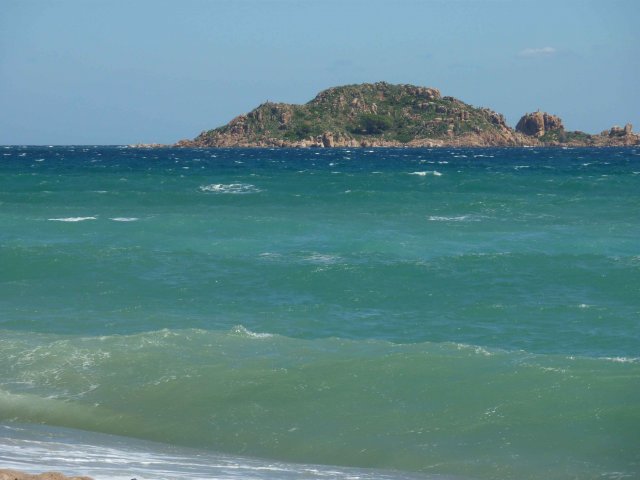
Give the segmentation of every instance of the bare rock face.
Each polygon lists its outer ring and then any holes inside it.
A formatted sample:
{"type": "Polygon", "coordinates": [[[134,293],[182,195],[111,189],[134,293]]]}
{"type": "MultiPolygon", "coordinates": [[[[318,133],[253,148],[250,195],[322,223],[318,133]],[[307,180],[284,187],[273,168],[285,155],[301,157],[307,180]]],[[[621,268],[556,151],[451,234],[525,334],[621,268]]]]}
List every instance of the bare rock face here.
{"type": "Polygon", "coordinates": [[[429,87],[413,87],[409,89],[409,93],[418,98],[421,98],[427,100],[436,100],[441,98],[441,93],[437,88],[429,87]]]}
{"type": "Polygon", "coordinates": [[[559,117],[543,112],[538,111],[533,113],[527,113],[521,118],[516,126],[516,131],[529,136],[538,137],[542,137],[546,132],[553,131],[563,131],[564,127],[562,121],[559,117]]]}
{"type": "Polygon", "coordinates": [[[618,126],[614,126],[609,130],[608,135],[610,137],[620,137],[630,135],[634,134],[633,133],[633,129],[632,125],[630,123],[626,124],[624,128],[618,126]]]}
{"type": "Polygon", "coordinates": [[[600,144],[618,146],[628,146],[640,144],[640,135],[634,133],[632,124],[627,123],[624,128],[617,126],[613,126],[610,130],[606,130],[597,137],[600,144]]]}
{"type": "Polygon", "coordinates": [[[330,132],[324,132],[322,136],[321,140],[323,147],[333,147],[334,145],[334,138],[332,133],[330,132]]]}

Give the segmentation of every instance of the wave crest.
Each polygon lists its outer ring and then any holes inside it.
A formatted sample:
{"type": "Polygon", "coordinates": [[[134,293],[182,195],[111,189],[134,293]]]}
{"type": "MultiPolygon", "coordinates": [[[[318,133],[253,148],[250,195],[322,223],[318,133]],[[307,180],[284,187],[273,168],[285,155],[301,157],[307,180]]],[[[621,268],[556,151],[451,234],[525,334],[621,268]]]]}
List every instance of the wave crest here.
{"type": "Polygon", "coordinates": [[[431,171],[418,171],[410,173],[409,172],[410,175],[423,176],[431,175],[436,176],[440,176],[444,175],[442,173],[435,170],[431,171]]]}
{"type": "Polygon", "coordinates": [[[232,328],[231,333],[241,336],[260,339],[268,338],[272,338],[274,334],[253,332],[242,325],[237,325],[232,328]]]}
{"type": "Polygon", "coordinates": [[[98,218],[94,216],[89,216],[87,217],[71,217],[53,218],[49,218],[48,221],[69,222],[78,222],[91,220],[95,220],[98,218]]]}
{"type": "Polygon", "coordinates": [[[208,193],[227,194],[242,194],[257,193],[262,191],[255,186],[250,184],[236,183],[232,183],[230,184],[213,184],[200,186],[199,189],[200,191],[208,193]]]}

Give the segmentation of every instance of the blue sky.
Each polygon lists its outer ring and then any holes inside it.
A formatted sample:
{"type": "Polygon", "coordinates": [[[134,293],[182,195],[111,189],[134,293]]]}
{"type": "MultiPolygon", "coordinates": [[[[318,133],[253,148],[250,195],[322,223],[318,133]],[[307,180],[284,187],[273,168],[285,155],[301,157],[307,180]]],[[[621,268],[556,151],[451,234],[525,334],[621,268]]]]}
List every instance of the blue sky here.
{"type": "Polygon", "coordinates": [[[505,114],[512,127],[523,113],[541,109],[561,116],[567,128],[595,133],[614,125],[630,122],[640,131],[640,0],[539,0],[341,0],[175,0],[0,0],[0,144],[123,144],[139,142],[173,143],[219,125],[267,100],[295,103],[307,102],[321,90],[336,85],[381,81],[438,87],[442,92],[477,106],[486,106],[505,114]]]}

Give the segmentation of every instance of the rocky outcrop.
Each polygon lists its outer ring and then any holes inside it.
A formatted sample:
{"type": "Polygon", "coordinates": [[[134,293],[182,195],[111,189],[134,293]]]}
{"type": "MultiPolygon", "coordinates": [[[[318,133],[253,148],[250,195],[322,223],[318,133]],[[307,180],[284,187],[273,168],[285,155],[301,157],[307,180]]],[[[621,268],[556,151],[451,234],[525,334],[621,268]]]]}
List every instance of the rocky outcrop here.
{"type": "Polygon", "coordinates": [[[608,135],[610,137],[621,137],[629,135],[633,133],[631,124],[626,124],[624,128],[622,128],[618,126],[614,126],[609,130],[608,135]]]}
{"type": "Polygon", "coordinates": [[[226,125],[203,132],[192,140],[181,140],[175,145],[181,147],[370,147],[499,146],[524,146],[567,145],[579,146],[634,145],[640,143],[640,137],[633,133],[631,125],[612,128],[599,135],[565,131],[562,120],[557,116],[540,111],[523,115],[514,130],[508,126],[503,115],[487,108],[477,108],[449,96],[442,96],[437,88],[379,83],[352,85],[330,88],[321,92],[307,104],[299,105],[267,102],[248,113],[236,117],[226,125]]]}
{"type": "Polygon", "coordinates": [[[559,131],[563,131],[564,127],[562,121],[559,117],[543,112],[538,111],[533,113],[528,113],[521,117],[516,126],[516,131],[529,136],[538,137],[538,138],[543,136],[548,132],[559,131]]]}
{"type": "Polygon", "coordinates": [[[627,146],[640,144],[640,135],[634,134],[632,124],[627,123],[624,128],[618,126],[614,126],[608,131],[603,132],[600,136],[605,138],[608,140],[607,144],[622,145],[627,146]]]}

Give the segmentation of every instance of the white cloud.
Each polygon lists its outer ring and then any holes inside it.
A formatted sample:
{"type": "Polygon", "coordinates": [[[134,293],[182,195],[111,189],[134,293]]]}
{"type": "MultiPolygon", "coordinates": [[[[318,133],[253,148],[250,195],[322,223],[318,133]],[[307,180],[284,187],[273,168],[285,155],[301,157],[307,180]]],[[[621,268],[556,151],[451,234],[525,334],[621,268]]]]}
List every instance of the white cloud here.
{"type": "Polygon", "coordinates": [[[556,53],[556,49],[552,47],[548,47],[536,48],[527,48],[519,52],[517,56],[524,57],[547,57],[552,55],[556,53]]]}

